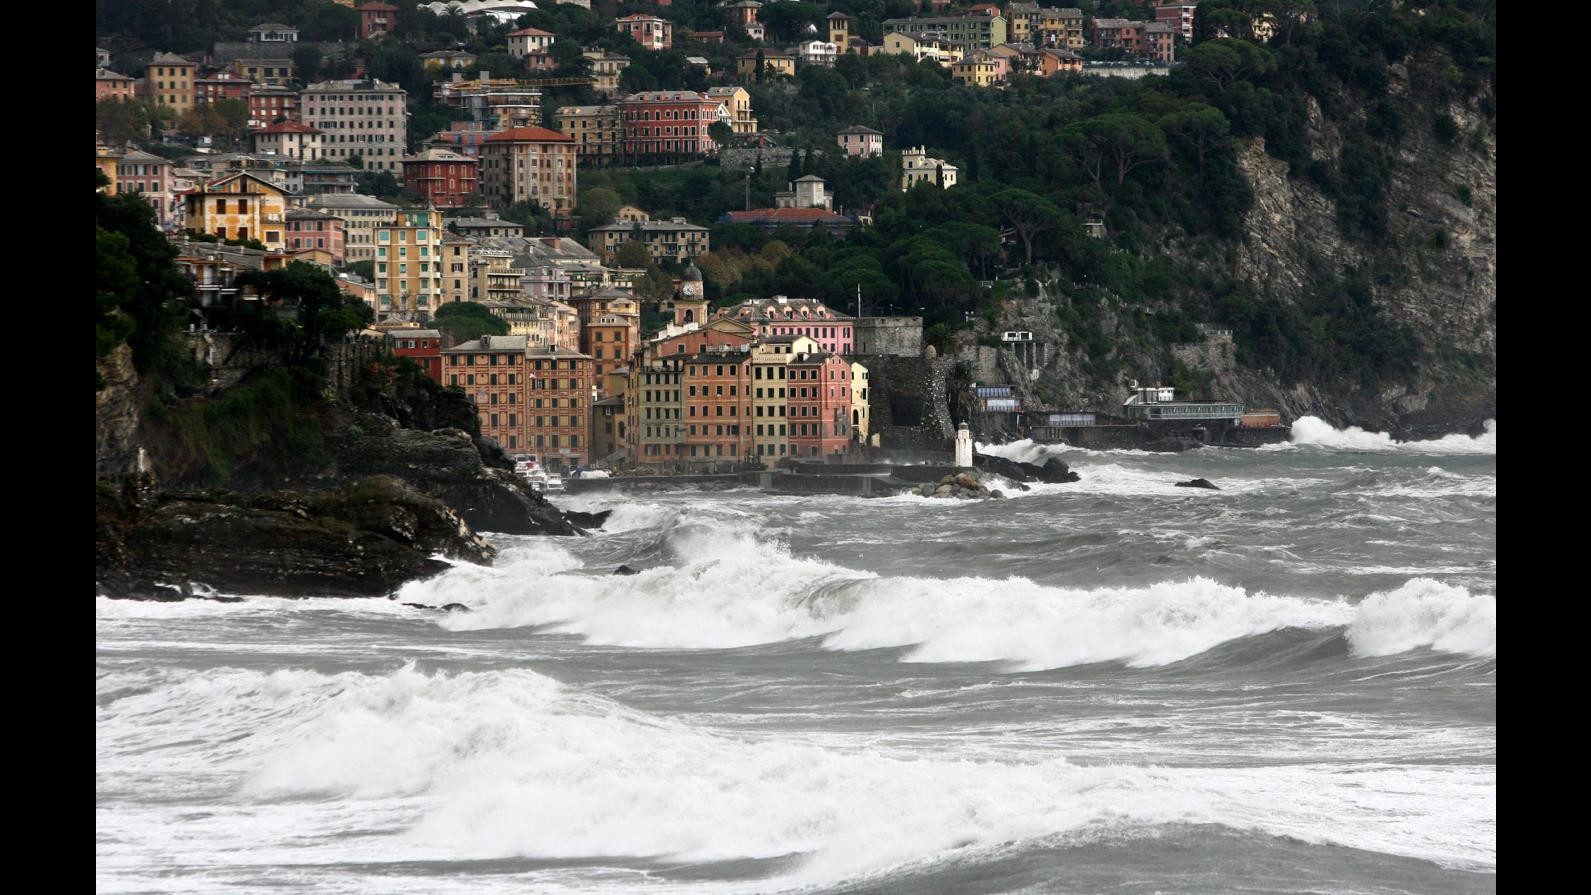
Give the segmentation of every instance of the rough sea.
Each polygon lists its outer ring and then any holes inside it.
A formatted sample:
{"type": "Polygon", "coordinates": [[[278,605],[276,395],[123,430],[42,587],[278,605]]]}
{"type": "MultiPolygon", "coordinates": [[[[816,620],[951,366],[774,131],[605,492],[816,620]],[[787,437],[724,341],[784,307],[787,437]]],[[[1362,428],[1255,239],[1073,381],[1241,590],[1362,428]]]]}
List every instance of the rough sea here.
{"type": "Polygon", "coordinates": [[[96,601],[96,876],[98,892],[475,893],[479,892],[1172,893],[1452,893],[1496,891],[1496,434],[1405,443],[1304,418],[1289,445],[1168,455],[1006,445],[990,451],[1023,460],[1054,452],[1083,478],[990,501],[767,496],[752,490],[579,494],[559,502],[574,509],[615,509],[604,531],[585,539],[493,537],[503,552],[495,568],[458,566],[389,600],[96,601]],[[469,614],[407,608],[401,602],[469,605],[469,614]],[[1194,476],[1214,480],[1220,492],[1173,487],[1194,476]]]}

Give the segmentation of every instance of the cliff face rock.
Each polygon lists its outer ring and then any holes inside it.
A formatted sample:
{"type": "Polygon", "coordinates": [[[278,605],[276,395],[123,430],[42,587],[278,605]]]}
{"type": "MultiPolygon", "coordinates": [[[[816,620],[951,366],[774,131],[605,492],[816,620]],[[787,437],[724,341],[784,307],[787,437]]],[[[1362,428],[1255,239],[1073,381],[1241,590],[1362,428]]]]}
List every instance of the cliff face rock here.
{"type": "MultiPolygon", "coordinates": [[[[1388,101],[1402,120],[1400,137],[1371,140],[1385,170],[1385,234],[1350,238],[1338,224],[1339,203],[1309,177],[1291,174],[1287,162],[1269,156],[1258,139],[1239,143],[1236,164],[1255,196],[1236,239],[1224,241],[1179,231],[1159,234],[1158,251],[1215,282],[1236,283],[1264,301],[1306,307],[1322,288],[1321,279],[1359,271],[1382,320],[1391,327],[1406,326],[1419,344],[1408,358],[1413,371],[1384,375],[1373,389],[1354,379],[1301,378],[1283,382],[1279,373],[1234,362],[1235,355],[1212,314],[1204,344],[1168,345],[1146,329],[1156,314],[1187,312],[1209,297],[1202,294],[1137,305],[1112,297],[1089,296],[1063,271],[1053,271],[1053,283],[1041,283],[1038,296],[1008,298],[993,333],[1003,329],[1032,331],[1040,352],[1028,358],[1008,345],[999,349],[1001,376],[1033,407],[1113,411],[1125,399],[1127,379],[1158,380],[1179,360],[1208,379],[1211,394],[1276,408],[1293,420],[1306,414],[1413,438],[1455,431],[1478,431],[1483,420],[1496,415],[1496,133],[1480,110],[1490,99],[1480,95],[1461,101],[1441,98],[1442,59],[1421,57],[1393,67],[1388,101]],[[1437,119],[1452,121],[1451,140],[1438,137],[1437,119]]],[[[1333,121],[1310,99],[1305,143],[1312,159],[1332,176],[1347,179],[1344,155],[1354,143],[1365,146],[1368,111],[1344,98],[1333,121]]]]}
{"type": "Polygon", "coordinates": [[[111,477],[139,472],[139,404],[142,398],[133,364],[131,347],[122,343],[97,363],[97,371],[105,382],[105,387],[96,393],[96,472],[98,477],[111,477]]]}
{"type": "MultiPolygon", "coordinates": [[[[1269,378],[1240,370],[1216,380],[1232,393],[1279,405],[1290,416],[1313,414],[1340,424],[1349,422],[1411,433],[1449,431],[1471,427],[1496,411],[1496,174],[1494,137],[1487,135],[1478,148],[1461,136],[1459,145],[1445,146],[1433,136],[1420,113],[1399,145],[1389,186],[1387,237],[1374,243],[1347,241],[1336,224],[1336,204],[1307,179],[1288,176],[1286,163],[1267,156],[1256,140],[1245,145],[1237,163],[1254,188],[1255,202],[1244,221],[1244,236],[1232,259],[1231,272],[1257,291],[1293,301],[1311,289],[1311,257],[1322,259],[1334,270],[1395,268],[1399,274],[1379,277],[1373,288],[1374,300],[1390,322],[1411,327],[1423,349],[1413,377],[1369,394],[1326,383],[1306,383],[1284,388],[1269,378]]],[[[1311,113],[1311,146],[1317,158],[1333,165],[1339,161],[1342,141],[1338,126],[1322,118],[1317,107],[1311,113]]],[[[1464,135],[1482,128],[1476,113],[1457,105],[1435,111],[1449,113],[1464,135]]]]}
{"type": "Polygon", "coordinates": [[[393,477],[373,477],[340,489],[312,494],[211,491],[148,493],[129,485],[121,490],[103,484],[97,492],[96,561],[97,591],[110,596],[142,598],[178,598],[200,585],[225,593],[283,596],[384,596],[409,580],[441,573],[449,564],[432,558],[435,554],[488,565],[495,552],[451,509],[393,477]]]}

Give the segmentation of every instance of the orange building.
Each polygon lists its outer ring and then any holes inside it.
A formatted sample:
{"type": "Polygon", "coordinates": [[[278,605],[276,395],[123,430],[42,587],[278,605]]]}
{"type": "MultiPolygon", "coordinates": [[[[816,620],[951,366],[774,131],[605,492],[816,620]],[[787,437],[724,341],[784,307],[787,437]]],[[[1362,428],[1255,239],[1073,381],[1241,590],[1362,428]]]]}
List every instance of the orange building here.
{"type": "Polygon", "coordinates": [[[743,462],[754,454],[752,399],[752,364],[749,344],[712,346],[699,353],[685,358],[683,378],[686,432],[684,461],[693,465],[743,462]]]}
{"type": "Polygon", "coordinates": [[[556,471],[587,465],[590,459],[592,414],[595,388],[592,357],[557,347],[542,346],[529,349],[525,357],[529,368],[526,448],[549,470],[556,471]]]}
{"type": "Polygon", "coordinates": [[[522,452],[526,442],[525,418],[527,385],[526,338],[522,336],[488,336],[441,351],[442,380],[446,385],[460,387],[476,407],[482,436],[493,438],[508,452],[522,452]]]}

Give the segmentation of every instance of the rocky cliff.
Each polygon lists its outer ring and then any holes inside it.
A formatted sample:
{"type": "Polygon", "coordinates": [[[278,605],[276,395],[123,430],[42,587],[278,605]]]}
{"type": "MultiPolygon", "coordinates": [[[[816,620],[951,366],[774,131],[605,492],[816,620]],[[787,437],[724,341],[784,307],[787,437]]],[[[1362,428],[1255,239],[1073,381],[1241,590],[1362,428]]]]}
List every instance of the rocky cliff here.
{"type": "Polygon", "coordinates": [[[1226,238],[1165,228],[1138,250],[1138,262],[1158,256],[1186,275],[1177,287],[1133,301],[1074,280],[1059,269],[1003,303],[998,321],[982,330],[985,343],[1005,329],[1034,331],[1039,351],[964,345],[960,358],[970,368],[991,368],[990,354],[998,354],[999,379],[1018,385],[1030,402],[1057,409],[1111,409],[1124,398],[1126,380],[1137,379],[1278,408],[1289,418],[1311,415],[1410,437],[1479,429],[1483,420],[1496,417],[1496,139],[1490,90],[1459,98],[1441,84],[1448,70],[1442,53],[1428,53],[1391,65],[1386,99],[1371,110],[1338,96],[1332,116],[1307,99],[1304,168],[1271,156],[1258,138],[1238,143],[1236,166],[1255,196],[1236,233],[1226,238]],[[1296,369],[1280,369],[1275,360],[1302,353],[1300,331],[1327,360],[1296,369]],[[1368,374],[1357,356],[1332,364],[1331,356],[1348,354],[1339,343],[1381,352],[1381,367],[1368,374]],[[1373,232],[1343,221],[1356,215],[1377,219],[1373,232]],[[1354,188],[1378,197],[1374,203],[1353,193],[1354,188]],[[1365,177],[1385,184],[1365,190],[1365,177]]]}

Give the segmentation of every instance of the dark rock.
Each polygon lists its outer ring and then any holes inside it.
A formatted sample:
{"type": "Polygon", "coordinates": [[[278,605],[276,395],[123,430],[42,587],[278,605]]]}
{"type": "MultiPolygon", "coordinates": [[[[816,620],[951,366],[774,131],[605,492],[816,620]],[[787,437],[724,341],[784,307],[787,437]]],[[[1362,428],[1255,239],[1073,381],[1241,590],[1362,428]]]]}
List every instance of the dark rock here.
{"type": "Polygon", "coordinates": [[[153,599],[192,595],[195,585],[224,592],[281,596],[383,596],[411,580],[437,574],[450,567],[432,555],[489,564],[495,552],[449,508],[393,477],[373,477],[341,489],[305,494],[281,492],[245,493],[222,491],[171,492],[145,497],[104,487],[96,491],[96,590],[107,595],[153,599]]]}
{"type": "Polygon", "coordinates": [[[472,611],[467,605],[455,602],[446,604],[441,607],[442,611],[451,612],[468,612],[472,611]]]}
{"type": "Polygon", "coordinates": [[[376,414],[361,414],[355,419],[362,433],[356,442],[345,439],[342,431],[330,433],[327,440],[340,473],[349,477],[382,474],[400,476],[419,490],[453,507],[474,530],[516,534],[574,535],[579,533],[559,511],[513,473],[506,459],[491,439],[481,439],[492,462],[488,464],[476,439],[462,429],[446,428],[429,431],[400,428],[376,414]],[[494,465],[498,459],[510,468],[504,469],[494,465]]]}
{"type": "Polygon", "coordinates": [[[1052,483],[1067,483],[1079,481],[1080,477],[1069,469],[1067,464],[1053,457],[1047,458],[1044,464],[1033,464],[985,454],[976,454],[974,458],[974,466],[978,469],[1000,475],[1017,483],[1033,482],[1052,483]]]}
{"type": "Polygon", "coordinates": [[[638,571],[626,565],[622,565],[614,570],[612,574],[624,576],[639,575],[638,571]]]}
{"type": "Polygon", "coordinates": [[[1175,483],[1177,487],[1200,488],[1214,490],[1220,490],[1218,487],[1206,479],[1202,478],[1197,478],[1189,481],[1175,483]]]}
{"type": "Polygon", "coordinates": [[[586,512],[563,510],[563,518],[573,526],[583,529],[595,529],[600,528],[604,525],[606,520],[611,514],[613,510],[605,510],[593,512],[586,512]]]}

